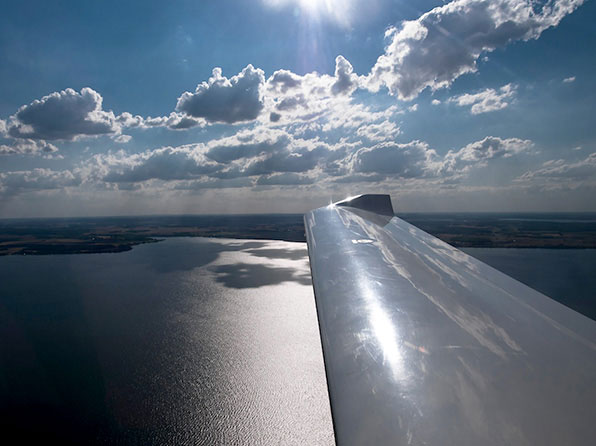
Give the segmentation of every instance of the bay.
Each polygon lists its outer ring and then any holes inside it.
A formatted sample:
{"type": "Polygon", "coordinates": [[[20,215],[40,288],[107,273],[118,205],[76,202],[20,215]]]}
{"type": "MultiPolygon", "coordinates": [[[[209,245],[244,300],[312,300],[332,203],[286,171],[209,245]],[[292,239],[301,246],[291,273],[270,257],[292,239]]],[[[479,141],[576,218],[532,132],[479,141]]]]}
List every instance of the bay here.
{"type": "Polygon", "coordinates": [[[596,249],[530,249],[500,248],[462,248],[463,251],[506,274],[539,291],[551,298],[591,318],[596,321],[596,249]]]}
{"type": "Polygon", "coordinates": [[[0,411],[4,434],[25,440],[56,441],[60,444],[133,444],[143,445],[226,444],[333,444],[333,432],[320,342],[305,243],[191,238],[177,238],[136,247],[127,253],[108,254],[0,257],[0,359],[0,411]]]}

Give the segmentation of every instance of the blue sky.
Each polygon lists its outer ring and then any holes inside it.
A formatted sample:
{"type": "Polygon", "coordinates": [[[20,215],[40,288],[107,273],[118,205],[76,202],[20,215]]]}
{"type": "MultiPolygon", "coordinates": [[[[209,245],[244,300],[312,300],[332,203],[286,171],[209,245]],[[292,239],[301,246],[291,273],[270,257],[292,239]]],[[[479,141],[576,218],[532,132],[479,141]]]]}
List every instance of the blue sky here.
{"type": "Polygon", "coordinates": [[[134,2],[24,1],[5,4],[0,23],[0,217],[191,213],[301,212],[347,195],[370,192],[390,193],[398,211],[595,211],[596,173],[595,77],[596,59],[596,8],[591,0],[459,0],[451,2],[390,0],[349,0],[159,1],[134,2]]]}

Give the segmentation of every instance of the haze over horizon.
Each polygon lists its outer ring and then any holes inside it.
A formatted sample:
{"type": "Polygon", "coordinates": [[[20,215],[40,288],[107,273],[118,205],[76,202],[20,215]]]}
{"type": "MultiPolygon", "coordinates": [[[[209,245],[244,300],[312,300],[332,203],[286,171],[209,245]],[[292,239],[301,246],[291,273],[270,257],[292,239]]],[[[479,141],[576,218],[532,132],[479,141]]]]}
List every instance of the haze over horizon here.
{"type": "Polygon", "coordinates": [[[456,0],[451,2],[390,0],[277,0],[205,2],[181,0],[167,4],[154,1],[108,2],[34,1],[6,4],[0,25],[0,218],[17,217],[226,213],[300,213],[352,194],[391,193],[396,211],[596,211],[596,127],[595,123],[596,5],[582,0],[456,0]]]}

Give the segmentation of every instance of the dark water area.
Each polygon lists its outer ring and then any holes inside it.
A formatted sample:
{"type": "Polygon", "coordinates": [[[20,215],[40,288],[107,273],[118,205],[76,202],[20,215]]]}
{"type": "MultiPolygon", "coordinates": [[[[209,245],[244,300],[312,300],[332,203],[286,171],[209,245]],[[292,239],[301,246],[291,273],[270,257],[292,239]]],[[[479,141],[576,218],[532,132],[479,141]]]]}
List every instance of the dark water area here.
{"type": "Polygon", "coordinates": [[[522,249],[500,248],[462,248],[463,251],[561,303],[579,312],[596,321],[596,249],[522,249]]]}
{"type": "Polygon", "coordinates": [[[4,438],[19,438],[19,443],[55,441],[61,444],[183,445],[188,444],[333,444],[333,432],[306,249],[303,243],[193,238],[178,238],[141,246],[125,253],[46,256],[16,256],[0,258],[0,421],[4,438]]]}

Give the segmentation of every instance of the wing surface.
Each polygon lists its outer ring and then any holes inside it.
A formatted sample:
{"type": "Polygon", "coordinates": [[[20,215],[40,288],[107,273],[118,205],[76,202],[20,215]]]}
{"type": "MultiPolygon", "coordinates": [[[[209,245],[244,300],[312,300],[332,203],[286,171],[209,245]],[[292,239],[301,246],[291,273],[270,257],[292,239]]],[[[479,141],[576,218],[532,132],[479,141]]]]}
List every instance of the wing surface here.
{"type": "Polygon", "coordinates": [[[439,445],[596,445],[596,323],[394,216],[389,195],[366,195],[315,210],[305,215],[306,232],[336,438],[338,445],[390,444],[439,445]]]}

